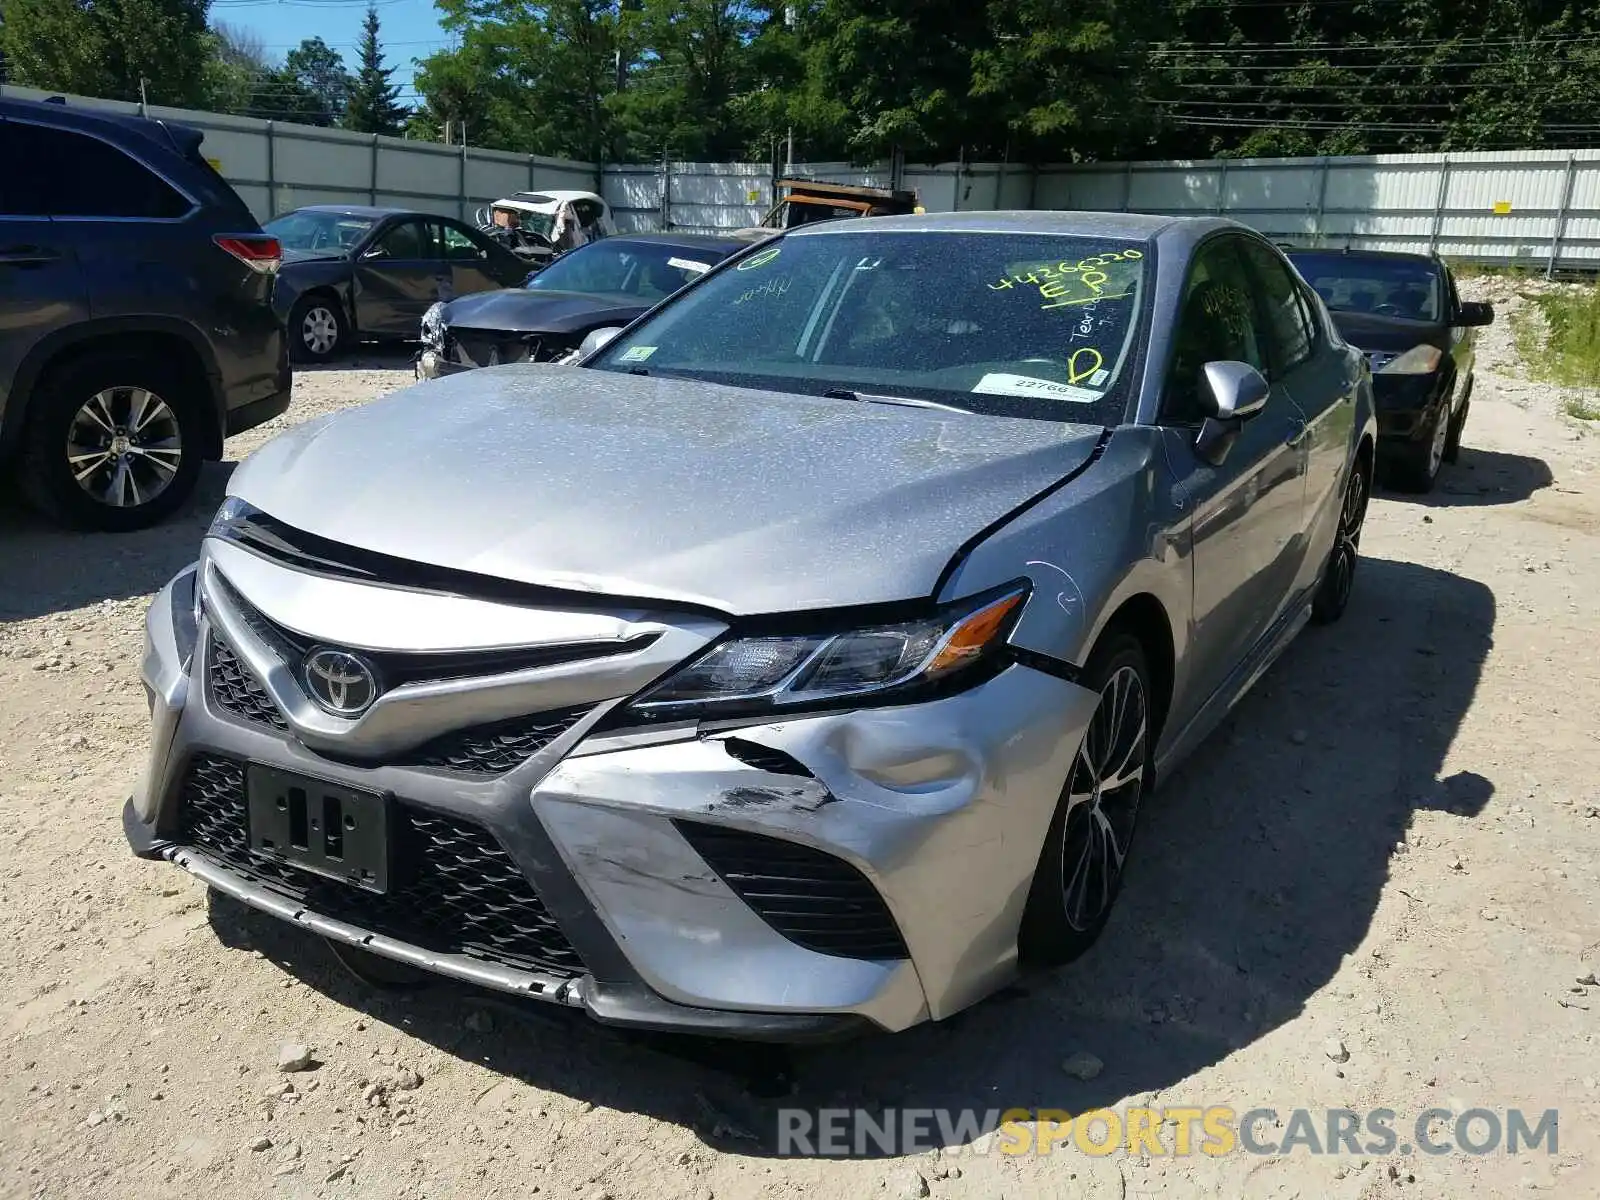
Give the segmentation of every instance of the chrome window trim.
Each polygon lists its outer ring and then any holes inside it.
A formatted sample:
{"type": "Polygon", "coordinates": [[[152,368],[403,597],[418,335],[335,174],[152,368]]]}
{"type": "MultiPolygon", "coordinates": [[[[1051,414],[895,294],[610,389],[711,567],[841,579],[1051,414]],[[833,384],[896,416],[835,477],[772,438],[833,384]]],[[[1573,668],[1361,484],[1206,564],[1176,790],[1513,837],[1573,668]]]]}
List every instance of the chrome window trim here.
{"type": "Polygon", "coordinates": [[[172,189],[189,204],[188,210],[177,217],[141,217],[106,215],[22,215],[0,214],[0,219],[13,220],[43,220],[57,222],[105,222],[171,225],[187,221],[201,209],[202,205],[189,191],[145,157],[94,131],[55,124],[32,118],[8,116],[4,119],[7,124],[26,125],[55,132],[81,135],[98,141],[138,163],[172,189]]]}

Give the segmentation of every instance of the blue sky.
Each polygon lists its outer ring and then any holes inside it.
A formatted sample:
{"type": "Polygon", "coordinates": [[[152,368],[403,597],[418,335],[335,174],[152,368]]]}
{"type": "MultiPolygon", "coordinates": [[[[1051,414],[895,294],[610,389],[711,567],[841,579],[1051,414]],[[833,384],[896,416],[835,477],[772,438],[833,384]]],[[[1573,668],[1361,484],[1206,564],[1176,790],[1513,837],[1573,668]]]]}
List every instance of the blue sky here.
{"type": "MultiPolygon", "coordinates": [[[[210,10],[211,22],[246,31],[260,38],[273,61],[281,61],[285,53],[306,38],[319,36],[344,57],[347,66],[353,70],[357,62],[356,50],[366,9],[366,0],[213,0],[210,10]]],[[[402,88],[400,101],[409,105],[417,100],[413,85],[414,61],[450,44],[440,27],[432,0],[377,0],[386,65],[398,68],[391,79],[402,88]]]]}

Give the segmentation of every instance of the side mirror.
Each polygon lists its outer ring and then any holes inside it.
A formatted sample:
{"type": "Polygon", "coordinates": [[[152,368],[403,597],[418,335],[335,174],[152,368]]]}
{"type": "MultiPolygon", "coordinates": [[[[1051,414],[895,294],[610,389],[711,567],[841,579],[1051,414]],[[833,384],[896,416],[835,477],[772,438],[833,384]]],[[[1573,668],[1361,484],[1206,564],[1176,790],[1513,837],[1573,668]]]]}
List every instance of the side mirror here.
{"type": "Polygon", "coordinates": [[[579,347],[578,354],[578,359],[584,359],[600,350],[618,335],[621,331],[621,327],[606,327],[593,330],[585,336],[579,347]]]}
{"type": "Polygon", "coordinates": [[[1270,389],[1267,381],[1257,369],[1242,361],[1220,360],[1206,363],[1202,371],[1203,395],[1211,410],[1203,423],[1196,439],[1196,451],[1214,466],[1219,466],[1224,460],[1244,423],[1261,412],[1266,405],[1270,389]]]}
{"type": "Polygon", "coordinates": [[[1464,327],[1477,327],[1491,325],[1494,320],[1494,310],[1492,304],[1484,302],[1461,302],[1458,311],[1458,325],[1464,327]]]}

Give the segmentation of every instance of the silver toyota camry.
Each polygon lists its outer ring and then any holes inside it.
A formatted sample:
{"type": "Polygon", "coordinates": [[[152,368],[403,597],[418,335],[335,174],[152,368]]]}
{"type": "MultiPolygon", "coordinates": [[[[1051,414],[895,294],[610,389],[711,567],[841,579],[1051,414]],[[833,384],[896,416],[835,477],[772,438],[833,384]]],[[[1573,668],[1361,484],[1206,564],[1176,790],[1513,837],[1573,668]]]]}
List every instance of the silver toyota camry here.
{"type": "Polygon", "coordinates": [[[144,669],[154,720],[148,774],[124,812],[135,852],[172,861],[219,891],[324,937],[358,967],[420,970],[586,1011],[603,1022],[782,1040],[821,1038],[946,1018],[1033,967],[1064,963],[1086,951],[1109,919],[1144,797],[1310,621],[1337,619],[1351,594],[1375,446],[1370,374],[1314,294],[1271,242],[1227,220],[1036,212],[892,217],[809,225],[733,257],[572,366],[502,366],[421,385],[278,436],[237,470],[195,562],[151,606],[144,669]]]}

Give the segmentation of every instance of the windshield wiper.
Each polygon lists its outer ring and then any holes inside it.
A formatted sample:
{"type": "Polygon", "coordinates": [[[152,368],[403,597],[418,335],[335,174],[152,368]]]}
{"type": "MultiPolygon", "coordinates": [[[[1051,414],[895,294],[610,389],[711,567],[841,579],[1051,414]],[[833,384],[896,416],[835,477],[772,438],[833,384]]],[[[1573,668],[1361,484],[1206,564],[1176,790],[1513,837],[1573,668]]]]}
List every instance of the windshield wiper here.
{"type": "Polygon", "coordinates": [[[881,394],[864,393],[844,388],[832,388],[822,393],[823,397],[945,411],[970,415],[972,410],[924,399],[881,394]]]}

